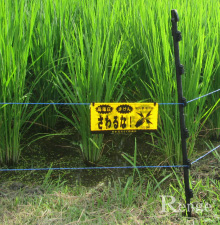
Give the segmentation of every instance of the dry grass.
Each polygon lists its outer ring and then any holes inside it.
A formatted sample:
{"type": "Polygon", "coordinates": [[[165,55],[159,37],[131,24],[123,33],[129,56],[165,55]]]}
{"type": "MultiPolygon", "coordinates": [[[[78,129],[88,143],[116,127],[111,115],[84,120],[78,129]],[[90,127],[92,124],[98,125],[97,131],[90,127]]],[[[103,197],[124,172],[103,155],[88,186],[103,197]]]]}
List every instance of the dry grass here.
{"type": "MultiPolygon", "coordinates": [[[[207,211],[194,211],[192,219],[183,216],[182,212],[173,212],[169,209],[165,212],[161,212],[162,208],[160,195],[171,195],[175,197],[178,202],[184,203],[184,191],[179,182],[182,182],[181,173],[177,172],[177,176],[172,176],[169,180],[170,184],[161,184],[159,189],[154,190],[156,185],[153,182],[147,196],[145,191],[147,187],[146,180],[151,179],[146,177],[140,183],[134,182],[128,186],[125,192],[126,182],[121,187],[121,182],[117,181],[108,184],[100,183],[93,188],[89,188],[81,186],[62,186],[58,187],[51,182],[49,189],[44,189],[40,186],[36,187],[25,186],[20,189],[12,190],[13,183],[7,182],[1,185],[0,192],[1,196],[0,201],[1,206],[0,213],[1,220],[3,225],[10,224],[65,224],[218,224],[220,220],[218,216],[220,211],[219,205],[220,201],[219,197],[220,183],[216,176],[219,172],[219,167],[213,167],[218,161],[207,159],[202,165],[200,169],[195,167],[192,171],[192,180],[194,192],[194,197],[191,204],[203,204],[208,203],[212,207],[207,211]],[[30,191],[32,187],[36,193],[30,191]],[[176,187],[176,191],[171,187],[176,187]]],[[[178,205],[174,204],[175,208],[178,205]]]]}

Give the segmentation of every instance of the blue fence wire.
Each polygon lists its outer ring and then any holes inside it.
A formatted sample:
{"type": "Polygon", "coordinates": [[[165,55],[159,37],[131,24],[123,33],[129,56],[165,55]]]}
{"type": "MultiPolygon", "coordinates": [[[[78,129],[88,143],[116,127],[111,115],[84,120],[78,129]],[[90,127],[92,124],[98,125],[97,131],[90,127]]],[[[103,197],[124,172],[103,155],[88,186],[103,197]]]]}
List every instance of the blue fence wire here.
{"type": "Polygon", "coordinates": [[[90,103],[14,103],[8,102],[10,103],[0,103],[1,105],[5,104],[3,105],[90,105],[90,103]]]}
{"type": "MultiPolygon", "coordinates": [[[[15,171],[31,171],[48,170],[86,170],[103,169],[133,169],[150,168],[174,168],[189,167],[189,165],[172,165],[170,166],[133,166],[115,167],[85,167],[67,168],[37,168],[19,169],[0,169],[0,172],[15,171]]],[[[194,164],[195,163],[217,149],[220,148],[220,145],[219,145],[194,161],[190,164],[194,164]]]]}
{"type": "Polygon", "coordinates": [[[183,103],[157,103],[160,105],[183,105],[183,103]]]}
{"type": "Polygon", "coordinates": [[[220,147],[220,145],[216,147],[205,154],[197,159],[190,164],[193,164],[195,163],[206,156],[220,147]]]}
{"type": "Polygon", "coordinates": [[[207,96],[215,93],[219,91],[220,91],[220,89],[218,89],[214,91],[204,95],[196,98],[189,101],[186,102],[189,103],[200,99],[207,96]]]}
{"type": "MultiPolygon", "coordinates": [[[[14,103],[10,102],[6,103],[7,102],[3,103],[0,103],[0,105],[89,105],[92,103],[14,103]]],[[[184,103],[182,103],[157,103],[160,105],[180,105],[184,103]]]]}
{"type": "MultiPolygon", "coordinates": [[[[189,165],[174,165],[172,166],[136,166],[116,167],[92,167],[72,168],[39,168],[19,169],[0,169],[0,172],[13,171],[27,171],[46,170],[78,170],[105,169],[122,169],[149,168],[174,168],[189,167],[189,165]]],[[[90,103],[14,103],[8,102],[10,103],[0,103],[0,105],[22,105],[46,105],[90,105],[90,103]]],[[[220,147],[220,145],[219,145],[194,161],[190,164],[194,164],[195,163],[220,147]]],[[[189,103],[197,100],[220,91],[220,89],[217,89],[217,90],[196,98],[189,101],[186,102],[189,103]]],[[[157,103],[160,105],[179,105],[184,103],[157,103]]]]}
{"type": "Polygon", "coordinates": [[[115,167],[88,167],[70,168],[39,168],[21,169],[0,169],[0,172],[15,171],[25,171],[48,170],[84,170],[107,169],[133,169],[150,168],[171,168],[175,167],[177,168],[186,167],[190,167],[187,165],[175,165],[171,166],[133,166],[115,167]]]}
{"type": "MultiPolygon", "coordinates": [[[[4,103],[0,103],[0,105],[17,105],[15,104],[20,105],[89,105],[92,103],[51,103],[53,102],[49,103],[18,103],[6,102],[2,102],[4,103]]],[[[200,99],[207,96],[215,93],[219,91],[220,91],[220,89],[218,89],[214,91],[204,95],[196,98],[189,101],[186,102],[189,103],[200,99]]],[[[182,103],[157,103],[160,105],[180,105],[184,103],[182,103]]]]}

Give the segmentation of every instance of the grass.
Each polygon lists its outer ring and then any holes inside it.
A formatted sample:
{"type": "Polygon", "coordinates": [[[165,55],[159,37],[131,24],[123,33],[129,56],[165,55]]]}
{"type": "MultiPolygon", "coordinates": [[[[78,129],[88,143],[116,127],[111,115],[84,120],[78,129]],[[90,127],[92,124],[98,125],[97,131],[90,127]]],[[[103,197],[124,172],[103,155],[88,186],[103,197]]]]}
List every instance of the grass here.
{"type": "Polygon", "coordinates": [[[20,189],[13,189],[13,183],[7,182],[1,185],[0,191],[1,195],[0,201],[2,206],[0,210],[0,217],[3,224],[102,224],[193,224],[218,224],[220,221],[219,215],[220,211],[219,205],[220,201],[218,193],[220,188],[220,182],[214,179],[210,172],[206,173],[202,173],[199,167],[192,170],[192,177],[194,196],[192,203],[194,210],[193,217],[189,218],[183,216],[184,194],[182,175],[179,171],[168,171],[164,174],[173,174],[166,182],[161,183],[155,191],[156,181],[149,176],[142,176],[139,181],[135,181],[132,176],[126,180],[118,178],[117,180],[105,182],[101,182],[94,187],[86,188],[76,183],[75,185],[67,185],[59,179],[55,182],[50,178],[51,174],[49,171],[42,185],[33,187],[27,186],[20,189]],[[168,203],[171,202],[171,196],[176,200],[169,208],[168,203]],[[163,200],[166,205],[162,205],[163,200]]]}
{"type": "MultiPolygon", "coordinates": [[[[190,183],[193,190],[194,196],[191,200],[193,211],[191,219],[184,216],[184,209],[185,195],[182,169],[145,169],[139,170],[135,169],[126,176],[118,175],[111,179],[108,175],[113,176],[112,172],[105,173],[106,177],[100,178],[100,172],[94,178],[97,182],[91,185],[92,181],[90,177],[99,171],[93,170],[83,171],[90,176],[89,182],[86,186],[81,183],[86,178],[79,170],[76,174],[72,170],[68,176],[64,175],[70,172],[49,170],[46,174],[45,171],[19,172],[10,175],[2,173],[0,184],[0,219],[3,224],[92,224],[185,224],[219,224],[220,203],[219,192],[220,188],[219,177],[219,166],[220,159],[216,151],[215,155],[210,154],[193,165],[190,171],[190,183]],[[81,174],[81,180],[77,178],[80,172],[81,174]]],[[[124,158],[132,165],[140,165],[139,153],[140,143],[135,139],[134,147],[135,149],[133,158],[126,153],[124,158]]],[[[35,167],[42,167],[38,164],[45,164],[48,160],[41,151],[41,159],[39,162],[39,154],[31,152],[31,163],[35,167]]],[[[62,158],[58,157],[53,159],[50,167],[56,167],[60,162],[62,158]]],[[[194,152],[193,160],[204,154],[202,151],[194,152]]],[[[64,157],[63,165],[59,165],[61,167],[69,167],[64,157]]],[[[79,167],[78,160],[75,161],[76,167],[79,167]]],[[[52,151],[48,157],[52,158],[52,151]]],[[[208,147],[215,145],[210,143],[208,147]]],[[[24,161],[29,160],[24,157],[24,161]]],[[[49,140],[53,143],[55,140],[49,140]]],[[[53,149],[54,153],[58,151],[53,149]]]]}

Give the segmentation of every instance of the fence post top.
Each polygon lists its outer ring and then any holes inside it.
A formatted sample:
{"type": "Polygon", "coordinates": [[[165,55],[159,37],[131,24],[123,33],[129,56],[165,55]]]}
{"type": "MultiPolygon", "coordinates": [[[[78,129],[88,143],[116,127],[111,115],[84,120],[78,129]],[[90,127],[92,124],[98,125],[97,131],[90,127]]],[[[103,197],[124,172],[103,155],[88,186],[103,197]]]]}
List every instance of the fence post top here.
{"type": "Polygon", "coordinates": [[[179,21],[179,17],[176,9],[172,9],[171,11],[172,19],[173,22],[178,22],[179,21]]]}

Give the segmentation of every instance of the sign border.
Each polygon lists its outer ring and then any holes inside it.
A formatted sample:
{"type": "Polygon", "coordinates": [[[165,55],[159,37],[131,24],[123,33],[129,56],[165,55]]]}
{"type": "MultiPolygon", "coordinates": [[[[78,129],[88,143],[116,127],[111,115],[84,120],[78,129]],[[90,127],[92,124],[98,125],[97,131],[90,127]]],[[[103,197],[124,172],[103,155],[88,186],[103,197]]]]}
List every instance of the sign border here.
{"type": "Polygon", "coordinates": [[[93,134],[118,134],[135,133],[152,132],[154,132],[158,130],[156,129],[145,129],[129,130],[100,130],[92,131],[91,128],[91,119],[92,121],[91,114],[91,106],[94,106],[96,104],[114,104],[112,103],[119,104],[149,104],[154,104],[154,107],[157,104],[158,104],[157,122],[157,128],[158,126],[158,121],[159,109],[159,105],[158,103],[154,102],[144,102],[140,103],[136,102],[106,102],[108,103],[102,102],[92,102],[90,105],[90,132],[93,134]]]}

